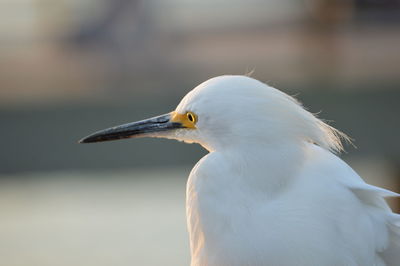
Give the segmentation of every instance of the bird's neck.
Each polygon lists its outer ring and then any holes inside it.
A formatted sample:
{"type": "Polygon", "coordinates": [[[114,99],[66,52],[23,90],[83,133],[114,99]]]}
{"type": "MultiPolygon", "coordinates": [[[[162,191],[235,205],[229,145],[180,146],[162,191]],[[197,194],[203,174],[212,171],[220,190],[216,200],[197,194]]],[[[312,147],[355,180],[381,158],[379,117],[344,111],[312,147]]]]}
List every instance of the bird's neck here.
{"type": "MultiPolygon", "coordinates": [[[[228,163],[233,165],[231,169],[235,169],[237,181],[255,192],[258,192],[267,197],[272,197],[278,193],[291,183],[295,172],[301,167],[304,159],[305,147],[296,143],[286,143],[278,145],[246,145],[239,148],[229,149],[222,152],[228,163]]],[[[231,180],[224,180],[228,182],[231,180]]]]}
{"type": "MultiPolygon", "coordinates": [[[[192,256],[192,265],[206,265],[210,257],[220,258],[220,256],[234,259],[236,253],[232,251],[230,243],[237,241],[237,232],[247,227],[248,234],[257,236],[262,230],[265,221],[261,221],[263,225],[258,227],[251,223],[255,218],[249,219],[252,215],[256,217],[263,207],[287,191],[295,177],[294,173],[301,167],[305,147],[294,145],[269,146],[261,145],[247,145],[243,147],[234,147],[220,151],[214,151],[201,160],[192,172],[188,181],[187,194],[187,208],[188,228],[190,236],[192,256]]],[[[241,238],[238,252],[243,252],[243,247],[251,247],[250,243],[245,243],[241,238]]],[[[248,255],[252,256],[254,250],[249,250],[248,255]]],[[[217,261],[214,265],[222,265],[217,261]]]]}

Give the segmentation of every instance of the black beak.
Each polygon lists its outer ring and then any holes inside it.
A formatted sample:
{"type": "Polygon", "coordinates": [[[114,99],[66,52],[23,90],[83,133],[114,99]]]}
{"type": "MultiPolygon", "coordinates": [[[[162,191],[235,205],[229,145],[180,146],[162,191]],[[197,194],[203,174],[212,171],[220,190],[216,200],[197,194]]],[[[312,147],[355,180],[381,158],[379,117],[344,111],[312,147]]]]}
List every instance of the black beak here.
{"type": "Polygon", "coordinates": [[[90,143],[108,141],[128,138],[141,137],[148,135],[152,133],[170,130],[184,128],[183,124],[176,122],[171,122],[171,113],[135,122],[125,124],[102,130],[94,133],[80,140],[79,143],[90,143]]]}

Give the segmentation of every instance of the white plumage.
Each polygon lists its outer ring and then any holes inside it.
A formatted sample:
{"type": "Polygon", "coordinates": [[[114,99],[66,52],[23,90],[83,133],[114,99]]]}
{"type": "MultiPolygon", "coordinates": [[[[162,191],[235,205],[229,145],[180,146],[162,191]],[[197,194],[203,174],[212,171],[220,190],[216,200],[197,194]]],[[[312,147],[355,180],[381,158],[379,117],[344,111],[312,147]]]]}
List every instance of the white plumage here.
{"type": "Polygon", "coordinates": [[[224,76],[212,79],[200,85],[187,95],[177,109],[178,113],[189,110],[199,115],[198,132],[186,132],[176,138],[201,143],[210,153],[199,161],[190,174],[187,187],[187,211],[192,257],[192,266],[275,265],[316,265],[364,265],[400,265],[400,217],[392,213],[383,199],[384,196],[398,196],[392,192],[366,184],[348,165],[332,153],[341,150],[340,133],[305,110],[291,97],[254,79],[240,76],[224,76]]]}
{"type": "Polygon", "coordinates": [[[393,192],[367,184],[344,162],[334,154],[342,149],[340,138],[346,136],[324,123],[302,107],[296,100],[280,91],[251,78],[243,76],[221,76],[206,81],[187,94],[173,114],[185,114],[189,112],[196,116],[195,128],[183,128],[146,133],[140,136],[163,137],[198,143],[211,152],[200,160],[191,171],[187,186],[187,218],[193,266],[340,266],[400,266],[400,216],[392,212],[382,197],[399,195],[393,192]]]}

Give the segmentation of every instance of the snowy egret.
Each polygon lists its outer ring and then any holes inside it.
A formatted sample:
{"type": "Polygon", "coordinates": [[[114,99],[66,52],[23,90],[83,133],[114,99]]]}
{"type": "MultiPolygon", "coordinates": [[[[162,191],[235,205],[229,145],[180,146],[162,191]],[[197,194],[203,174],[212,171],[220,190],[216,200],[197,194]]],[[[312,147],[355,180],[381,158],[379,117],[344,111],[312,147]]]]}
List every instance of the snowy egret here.
{"type": "Polygon", "coordinates": [[[193,266],[253,266],[260,265],[348,266],[396,266],[400,265],[400,215],[393,213],[383,198],[399,194],[366,183],[344,162],[334,154],[342,150],[341,138],[346,136],[323,122],[307,111],[292,97],[257,80],[243,76],[221,76],[206,81],[187,94],[173,112],[156,117],[115,127],[97,132],[80,141],[86,143],[136,137],[160,137],[200,144],[210,152],[197,163],[190,174],[187,185],[187,220],[193,266]]]}

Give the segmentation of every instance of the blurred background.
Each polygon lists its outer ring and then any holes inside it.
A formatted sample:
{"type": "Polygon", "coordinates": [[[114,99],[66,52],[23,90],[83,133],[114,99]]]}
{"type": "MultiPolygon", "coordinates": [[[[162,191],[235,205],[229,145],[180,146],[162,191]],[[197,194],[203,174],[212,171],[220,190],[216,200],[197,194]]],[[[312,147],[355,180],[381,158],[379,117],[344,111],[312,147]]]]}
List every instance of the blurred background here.
{"type": "MultiPolygon", "coordinates": [[[[352,137],[357,148],[348,146],[342,157],[369,182],[400,192],[400,124],[400,0],[394,0],[161,0],[1,0],[0,6],[0,264],[9,266],[92,265],[189,265],[189,256],[184,204],[186,178],[191,168],[206,152],[199,146],[158,139],[142,139],[87,145],[77,145],[77,140],[99,129],[172,111],[188,91],[208,78],[224,74],[243,74],[254,72],[252,76],[297,97],[312,111],[352,137]]],[[[391,207],[399,212],[400,202],[391,200],[391,207]]]]}

